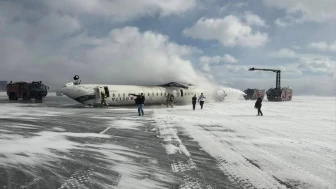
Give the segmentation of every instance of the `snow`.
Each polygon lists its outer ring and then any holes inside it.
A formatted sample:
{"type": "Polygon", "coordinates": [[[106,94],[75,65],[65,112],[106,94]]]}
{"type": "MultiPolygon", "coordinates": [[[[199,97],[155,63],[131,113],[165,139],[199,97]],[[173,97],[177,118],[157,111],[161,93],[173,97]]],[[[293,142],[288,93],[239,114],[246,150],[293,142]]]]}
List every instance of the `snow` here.
{"type": "MultiPolygon", "coordinates": [[[[74,108],[70,110],[62,108],[34,107],[27,107],[21,104],[1,104],[0,113],[0,120],[7,118],[34,119],[39,120],[62,115],[71,116],[69,112],[73,112],[74,117],[80,116],[84,118],[99,119],[96,125],[82,125],[83,129],[76,133],[67,125],[57,125],[49,127],[34,125],[35,120],[29,120],[25,122],[0,122],[0,167],[15,167],[19,169],[21,165],[29,167],[43,167],[47,169],[55,165],[55,161],[67,160],[76,161],[83,154],[89,153],[93,158],[105,163],[107,169],[116,171],[116,188],[165,188],[162,181],[171,178],[164,174],[165,170],[160,170],[158,165],[167,163],[153,159],[133,148],[110,143],[119,139],[111,134],[113,129],[125,130],[136,135],[141,130],[149,129],[149,122],[153,122],[154,128],[149,130],[160,139],[161,145],[153,146],[157,149],[164,148],[167,155],[179,154],[172,159],[181,160],[180,156],[185,156],[187,161],[194,161],[193,152],[183,140],[187,135],[199,144],[196,149],[203,150],[215,159],[219,169],[241,188],[336,188],[336,97],[317,97],[311,96],[301,97],[295,96],[291,102],[268,102],[265,97],[262,108],[264,116],[256,116],[257,112],[254,108],[254,101],[247,101],[236,98],[228,98],[223,102],[212,103],[206,102],[203,109],[197,104],[195,112],[192,109],[192,105],[157,108],[145,108],[145,116],[138,117],[136,108],[116,108],[103,110],[92,108],[92,112],[86,109],[74,108]],[[23,133],[35,133],[25,136],[20,134],[19,130],[23,133]],[[138,159],[145,161],[150,163],[138,163],[138,159]],[[150,179],[151,177],[160,179],[150,179]]],[[[81,173],[74,172],[74,177],[64,181],[63,188],[73,183],[73,179],[81,173]]],[[[112,179],[112,175],[105,175],[93,170],[100,178],[112,179]]],[[[101,188],[108,188],[115,187],[105,183],[101,183],[101,188]]],[[[173,161],[171,174],[178,172],[173,161]]]]}
{"type": "Polygon", "coordinates": [[[254,108],[254,101],[236,100],[227,100],[222,103],[206,103],[201,111],[199,104],[194,112],[191,106],[177,106],[172,109],[155,109],[156,128],[159,136],[168,142],[165,146],[168,154],[182,152],[189,156],[188,151],[177,136],[176,132],[183,132],[193,138],[208,153],[217,160],[218,167],[234,181],[245,187],[268,188],[286,188],[286,185],[301,188],[336,188],[335,178],[336,178],[335,156],[336,146],[336,97],[296,97],[290,102],[269,102],[265,99],[262,108],[264,116],[256,116],[257,112],[254,108]]]}
{"type": "Polygon", "coordinates": [[[12,104],[1,104],[2,108],[0,108],[0,119],[9,118],[18,118],[22,119],[31,120],[45,119],[45,117],[55,117],[61,115],[67,114],[66,112],[62,112],[54,111],[51,110],[46,108],[36,107],[24,107],[26,105],[22,104],[19,105],[24,106],[22,107],[18,106],[17,102],[12,104]]]}
{"type": "Polygon", "coordinates": [[[110,138],[110,136],[101,134],[91,133],[81,133],[59,132],[53,132],[43,131],[36,134],[38,135],[28,138],[18,135],[10,135],[0,134],[0,154],[4,155],[0,157],[0,165],[13,164],[25,164],[29,165],[42,164],[46,163],[47,165],[48,160],[52,160],[56,158],[64,158],[51,152],[51,150],[55,150],[63,152],[67,152],[71,149],[78,149],[78,144],[69,140],[67,140],[66,136],[81,138],[85,137],[89,137],[110,138]]]}

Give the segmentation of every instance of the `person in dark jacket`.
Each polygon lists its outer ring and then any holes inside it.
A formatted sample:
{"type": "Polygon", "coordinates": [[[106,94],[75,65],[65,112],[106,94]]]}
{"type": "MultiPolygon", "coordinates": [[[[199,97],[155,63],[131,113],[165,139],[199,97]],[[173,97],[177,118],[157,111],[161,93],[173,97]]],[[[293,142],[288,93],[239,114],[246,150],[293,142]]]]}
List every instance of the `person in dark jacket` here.
{"type": "Polygon", "coordinates": [[[143,109],[145,100],[145,96],[143,94],[142,92],[140,95],[132,94],[129,95],[136,96],[135,102],[138,107],[138,110],[139,116],[144,115],[144,111],[143,109]]]}
{"type": "Polygon", "coordinates": [[[255,107],[254,108],[258,109],[258,117],[259,115],[263,116],[263,113],[261,112],[262,100],[260,97],[258,97],[256,102],[255,103],[255,107]]]}
{"type": "Polygon", "coordinates": [[[193,98],[192,96],[192,100],[193,110],[195,110],[195,106],[197,101],[196,93],[193,98]]]}

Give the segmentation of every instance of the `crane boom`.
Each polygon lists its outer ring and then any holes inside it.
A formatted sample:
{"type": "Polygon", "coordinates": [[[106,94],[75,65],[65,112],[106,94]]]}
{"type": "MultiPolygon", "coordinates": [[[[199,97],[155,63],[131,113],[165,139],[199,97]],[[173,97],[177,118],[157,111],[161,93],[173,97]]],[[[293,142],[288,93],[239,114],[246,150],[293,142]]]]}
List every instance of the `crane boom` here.
{"type": "Polygon", "coordinates": [[[264,71],[271,71],[276,73],[276,88],[280,89],[281,88],[280,83],[280,78],[281,80],[280,73],[281,75],[281,70],[271,69],[262,69],[251,67],[253,68],[249,68],[249,71],[259,70],[264,71]]]}

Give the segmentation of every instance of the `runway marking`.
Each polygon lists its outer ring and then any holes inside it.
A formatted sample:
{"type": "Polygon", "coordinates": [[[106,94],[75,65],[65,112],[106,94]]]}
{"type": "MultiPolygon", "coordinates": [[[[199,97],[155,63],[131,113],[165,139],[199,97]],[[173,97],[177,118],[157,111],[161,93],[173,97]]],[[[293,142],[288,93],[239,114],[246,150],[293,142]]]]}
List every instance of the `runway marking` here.
{"type": "Polygon", "coordinates": [[[106,129],[99,133],[99,134],[103,134],[109,130],[109,129],[113,127],[111,126],[107,127],[106,129]]]}

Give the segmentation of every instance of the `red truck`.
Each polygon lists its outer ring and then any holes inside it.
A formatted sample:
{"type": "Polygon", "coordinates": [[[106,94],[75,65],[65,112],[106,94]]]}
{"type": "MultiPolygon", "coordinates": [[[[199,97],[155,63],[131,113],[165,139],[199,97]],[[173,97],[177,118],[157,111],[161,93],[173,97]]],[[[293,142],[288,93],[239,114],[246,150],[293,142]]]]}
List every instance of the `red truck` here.
{"type": "Polygon", "coordinates": [[[11,100],[17,100],[20,98],[23,100],[30,100],[34,97],[36,101],[42,101],[43,97],[44,97],[47,95],[49,87],[45,86],[41,81],[37,82],[33,81],[32,83],[25,82],[19,81],[21,82],[11,82],[7,84],[7,95],[10,101],[11,100]]]}

